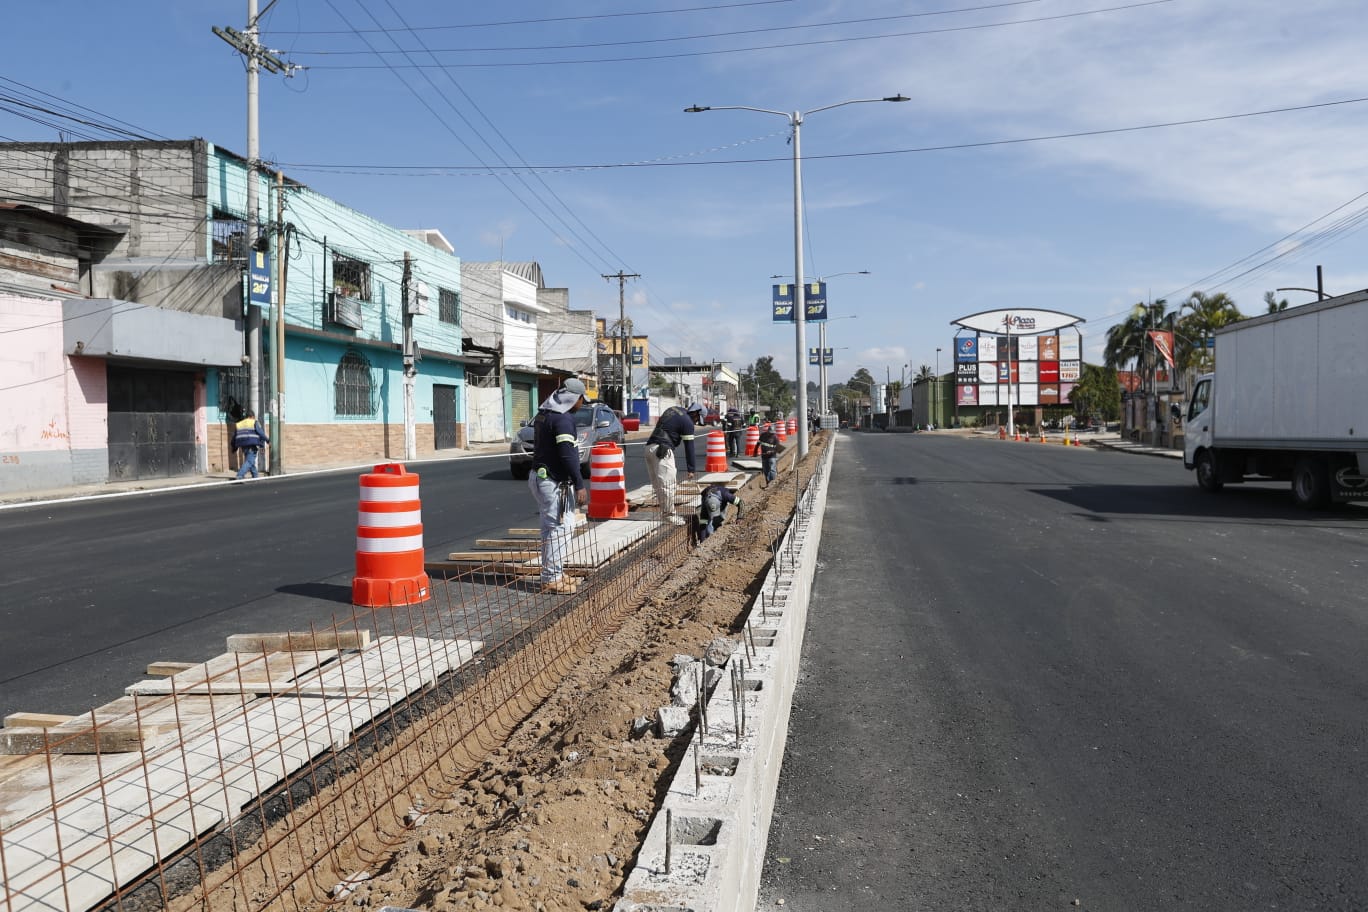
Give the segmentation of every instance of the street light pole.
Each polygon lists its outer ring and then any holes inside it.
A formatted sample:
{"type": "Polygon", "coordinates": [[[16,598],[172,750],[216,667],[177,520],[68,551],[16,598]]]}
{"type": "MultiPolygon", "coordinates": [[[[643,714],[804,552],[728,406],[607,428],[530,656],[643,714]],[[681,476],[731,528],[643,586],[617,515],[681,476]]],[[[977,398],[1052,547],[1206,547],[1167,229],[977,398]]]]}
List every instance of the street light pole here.
{"type": "Polygon", "coordinates": [[[936,372],[933,380],[932,403],[932,409],[936,416],[931,418],[931,424],[937,424],[935,417],[939,417],[940,404],[939,397],[939,357],[942,349],[938,347],[935,351],[936,353],[936,372]]]}
{"type": "Polygon", "coordinates": [[[694,105],[684,109],[685,113],[700,113],[712,110],[744,110],[777,115],[787,119],[792,129],[794,202],[794,272],[796,291],[794,298],[795,345],[795,363],[797,379],[798,459],[804,458],[808,451],[807,397],[806,391],[807,373],[805,333],[806,309],[803,260],[801,151],[800,140],[801,127],[805,116],[851,104],[881,102],[905,102],[911,99],[899,94],[882,98],[853,99],[813,109],[807,112],[798,111],[788,112],[745,106],[704,106],[694,105]]]}

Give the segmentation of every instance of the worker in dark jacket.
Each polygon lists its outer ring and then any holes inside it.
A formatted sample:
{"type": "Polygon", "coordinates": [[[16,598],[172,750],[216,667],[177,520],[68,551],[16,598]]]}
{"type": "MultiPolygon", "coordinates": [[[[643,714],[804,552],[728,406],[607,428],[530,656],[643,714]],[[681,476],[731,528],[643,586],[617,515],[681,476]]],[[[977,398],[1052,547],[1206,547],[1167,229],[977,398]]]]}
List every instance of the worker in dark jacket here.
{"type": "Polygon", "coordinates": [[[745,425],[745,421],[739,410],[730,407],[726,412],[723,419],[723,427],[726,437],[726,452],[728,457],[741,456],[742,442],[745,425]]]}
{"type": "Polygon", "coordinates": [[[585,386],[578,379],[570,378],[543,403],[533,421],[534,433],[533,469],[529,477],[529,487],[540,511],[541,561],[540,578],[543,591],[560,594],[574,593],[579,583],[564,574],[564,558],[576,526],[577,506],[587,503],[587,490],[581,472],[577,439],[578,429],[573,415],[582,405],[585,386]]]}
{"type": "Polygon", "coordinates": [[[699,538],[700,542],[705,540],[723,524],[726,504],[734,504],[739,517],[743,502],[724,484],[716,483],[706,487],[701,496],[699,538]]]}
{"type": "Polygon", "coordinates": [[[268,441],[262,432],[252,410],[247,409],[242,419],[236,423],[232,443],[234,447],[242,451],[242,462],[234,480],[241,480],[249,472],[254,479],[258,477],[257,460],[260,449],[268,445],[268,441]]]}
{"type": "Polygon", "coordinates": [[[773,429],[773,425],[767,425],[761,433],[758,442],[758,452],[761,459],[762,472],[767,486],[776,477],[777,461],[780,445],[779,438],[773,429]]]}
{"type": "Polygon", "coordinates": [[[677,483],[677,471],[673,452],[682,442],[685,448],[687,480],[693,481],[696,470],[694,443],[697,422],[701,422],[703,411],[701,403],[693,402],[683,409],[673,405],[662,413],[646,445],[646,460],[648,472],[660,509],[662,521],[684,526],[685,520],[676,512],[674,502],[677,483]]]}

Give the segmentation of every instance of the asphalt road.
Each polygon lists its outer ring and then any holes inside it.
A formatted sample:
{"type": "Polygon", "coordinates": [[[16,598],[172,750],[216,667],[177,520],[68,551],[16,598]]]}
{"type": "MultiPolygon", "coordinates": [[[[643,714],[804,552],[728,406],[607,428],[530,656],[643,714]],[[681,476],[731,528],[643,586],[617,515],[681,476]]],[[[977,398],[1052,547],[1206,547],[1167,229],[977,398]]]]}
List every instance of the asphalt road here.
{"type": "MultiPolygon", "coordinates": [[[[307,630],[311,624],[326,626],[338,615],[351,627],[351,584],[355,569],[358,469],[233,484],[228,483],[0,510],[0,630],[0,715],[16,711],[75,714],[121,697],[126,686],[145,677],[146,666],[153,661],[202,661],[223,652],[225,637],[237,633],[307,630]]],[[[430,561],[472,547],[478,537],[505,537],[509,527],[536,526],[537,514],[525,481],[512,480],[505,455],[422,463],[419,467],[425,550],[430,561]]],[[[641,444],[627,446],[627,487],[647,483],[641,444]]]]}
{"type": "Polygon", "coordinates": [[[1180,462],[1122,453],[955,438],[948,435],[842,434],[838,447],[800,678],[762,884],[760,909],[799,912],[851,910],[1217,910],[1368,909],[1368,741],[1366,737],[1368,508],[1357,506],[1319,515],[1295,511],[1284,485],[1231,487],[1216,497],[1199,492],[1180,462]]]}

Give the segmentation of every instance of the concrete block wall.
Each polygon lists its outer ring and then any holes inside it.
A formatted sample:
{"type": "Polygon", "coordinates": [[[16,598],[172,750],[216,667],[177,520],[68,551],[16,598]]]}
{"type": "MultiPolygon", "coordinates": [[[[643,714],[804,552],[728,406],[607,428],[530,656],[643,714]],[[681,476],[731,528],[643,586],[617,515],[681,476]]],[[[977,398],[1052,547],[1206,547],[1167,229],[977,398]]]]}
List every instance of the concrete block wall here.
{"type": "Polygon", "coordinates": [[[679,770],[649,830],[614,912],[751,912],[755,909],[786,740],[822,526],[833,446],[826,451],[823,474],[805,491],[806,521],[794,520],[780,546],[780,554],[747,618],[747,644],[737,648],[707,704],[708,732],[695,731],[679,770]],[[732,664],[743,669],[744,723],[738,728],[729,675],[732,664]],[[694,778],[695,756],[704,773],[694,778]]]}

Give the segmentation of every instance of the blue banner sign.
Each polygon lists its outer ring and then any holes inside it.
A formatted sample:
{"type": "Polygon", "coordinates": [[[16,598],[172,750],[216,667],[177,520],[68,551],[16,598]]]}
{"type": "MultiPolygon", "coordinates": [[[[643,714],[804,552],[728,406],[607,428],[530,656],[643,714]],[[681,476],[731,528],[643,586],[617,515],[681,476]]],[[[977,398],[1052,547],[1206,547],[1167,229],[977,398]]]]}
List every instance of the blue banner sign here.
{"type": "MultiPolygon", "coordinates": [[[[805,322],[823,322],[827,320],[826,286],[824,282],[806,283],[804,290],[805,304],[805,322]]],[[[773,285],[772,310],[772,323],[794,323],[794,314],[795,286],[791,284],[773,285]]]]}
{"type": "Polygon", "coordinates": [[[271,299],[271,280],[270,257],[266,252],[253,250],[250,257],[249,280],[249,303],[254,306],[269,306],[271,299]]]}

